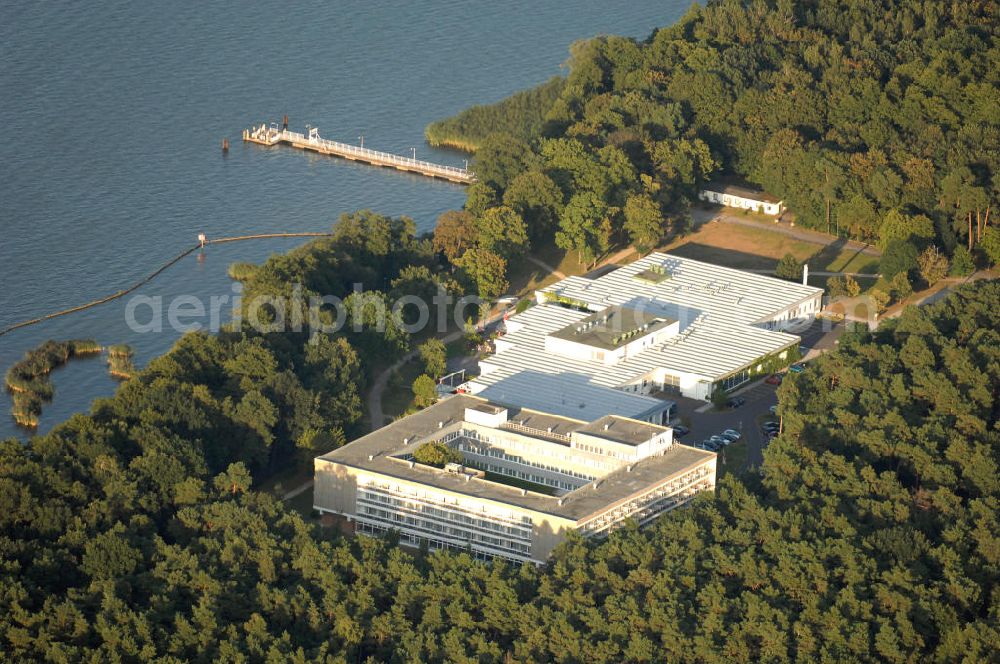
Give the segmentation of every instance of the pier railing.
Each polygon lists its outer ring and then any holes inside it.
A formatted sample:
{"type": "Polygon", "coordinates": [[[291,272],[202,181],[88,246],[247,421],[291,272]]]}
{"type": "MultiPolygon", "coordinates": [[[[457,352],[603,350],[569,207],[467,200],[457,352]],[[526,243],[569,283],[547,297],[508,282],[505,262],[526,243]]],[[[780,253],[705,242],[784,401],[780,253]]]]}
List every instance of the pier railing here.
{"type": "Polygon", "coordinates": [[[244,140],[269,145],[284,143],[295,147],[383,166],[387,166],[465,183],[476,182],[475,174],[467,169],[433,163],[426,161],[321,138],[316,129],[312,129],[308,135],[298,132],[262,125],[244,132],[244,140]]]}

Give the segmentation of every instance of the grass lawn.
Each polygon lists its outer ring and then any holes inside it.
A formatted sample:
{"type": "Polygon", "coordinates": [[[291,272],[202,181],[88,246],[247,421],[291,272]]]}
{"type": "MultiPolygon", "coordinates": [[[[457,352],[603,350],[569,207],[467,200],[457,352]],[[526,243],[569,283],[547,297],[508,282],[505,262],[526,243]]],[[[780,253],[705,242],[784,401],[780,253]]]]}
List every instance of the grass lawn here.
{"type": "Polygon", "coordinates": [[[538,493],[552,496],[556,495],[557,490],[553,487],[548,486],[497,473],[486,471],[485,480],[497,483],[524,489],[538,493]]]}
{"type": "MultiPolygon", "coordinates": [[[[779,259],[789,252],[801,261],[807,262],[813,271],[837,271],[873,273],[878,271],[878,259],[837,245],[826,246],[790,237],[772,230],[761,224],[760,228],[719,223],[706,223],[695,232],[677,239],[659,249],[685,257],[741,269],[773,270],[779,259]]],[[[826,277],[816,277],[817,285],[825,285],[826,277]]]]}
{"type": "Polygon", "coordinates": [[[467,343],[464,337],[461,337],[446,344],[445,348],[446,348],[447,357],[449,358],[463,357],[470,354],[467,343]]]}
{"type": "Polygon", "coordinates": [[[418,357],[405,364],[391,376],[387,388],[383,394],[382,403],[384,416],[392,419],[414,410],[413,403],[412,383],[422,372],[423,366],[418,357]]]}
{"type": "MultiPolygon", "coordinates": [[[[523,257],[513,259],[509,267],[508,274],[511,293],[521,296],[529,294],[538,289],[560,280],[560,278],[523,257]]],[[[530,254],[535,258],[555,268],[566,276],[580,275],[586,272],[586,268],[577,261],[575,253],[566,251],[555,246],[552,241],[532,247],[530,254]]]]}

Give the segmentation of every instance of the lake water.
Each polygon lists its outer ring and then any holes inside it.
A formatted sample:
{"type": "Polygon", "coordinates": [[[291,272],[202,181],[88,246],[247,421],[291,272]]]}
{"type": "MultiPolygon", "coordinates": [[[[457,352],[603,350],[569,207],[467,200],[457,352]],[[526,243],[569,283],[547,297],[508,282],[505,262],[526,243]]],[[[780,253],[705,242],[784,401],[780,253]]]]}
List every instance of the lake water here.
{"type": "MultiPolygon", "coordinates": [[[[224,7],[219,3],[47,2],[5,4],[0,10],[0,117],[5,128],[0,158],[0,327],[97,298],[126,286],[193,243],[200,232],[216,237],[256,233],[326,231],[340,213],[361,208],[414,217],[420,230],[430,230],[438,214],[463,204],[463,186],[285,149],[243,145],[242,128],[287,114],[294,130],[312,123],[325,137],[384,150],[458,166],[465,155],[427,147],[422,132],[428,123],[475,103],[487,103],[558,74],[573,41],[603,33],[646,38],[653,28],[676,21],[690,3],[683,0],[606,2],[342,1],[224,7]],[[224,156],[220,144],[228,136],[232,149],[224,156]]],[[[136,335],[125,323],[123,300],[0,336],[0,365],[5,369],[44,339],[95,338],[102,344],[130,343],[140,365],[168,350],[178,336],[172,331],[136,335]]],[[[268,240],[213,246],[178,263],[138,293],[154,296],[229,294],[226,267],[235,260],[259,262],[302,241],[268,240]]],[[[56,399],[45,407],[39,431],[44,431],[116,389],[101,358],[73,361],[53,375],[56,399]]],[[[25,435],[9,417],[10,400],[0,398],[0,438],[25,435]]]]}

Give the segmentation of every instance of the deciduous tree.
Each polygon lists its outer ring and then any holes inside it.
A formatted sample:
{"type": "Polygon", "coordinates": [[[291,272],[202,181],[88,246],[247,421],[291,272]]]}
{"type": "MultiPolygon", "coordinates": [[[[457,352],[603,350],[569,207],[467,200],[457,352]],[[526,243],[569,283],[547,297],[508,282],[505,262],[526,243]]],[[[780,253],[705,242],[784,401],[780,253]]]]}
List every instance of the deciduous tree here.
{"type": "Polygon", "coordinates": [[[625,219],[624,227],[627,232],[633,244],[640,253],[645,253],[655,247],[661,236],[662,230],[662,216],[659,206],[646,194],[633,194],[628,197],[623,212],[625,219]]]}
{"type": "Polygon", "coordinates": [[[473,283],[477,289],[479,296],[486,299],[491,299],[499,296],[505,292],[509,286],[506,276],[507,263],[502,257],[489,250],[480,248],[472,248],[464,253],[458,264],[473,283]]]}
{"type": "Polygon", "coordinates": [[[793,281],[798,281],[802,279],[803,269],[803,264],[793,255],[789,253],[784,255],[779,261],[775,269],[775,276],[782,279],[793,281]]]}
{"type": "Polygon", "coordinates": [[[423,408],[433,404],[437,401],[437,395],[436,384],[433,378],[423,373],[415,379],[412,385],[412,390],[414,397],[414,404],[419,408],[423,408]]]}
{"type": "Polygon", "coordinates": [[[932,286],[946,276],[949,268],[949,263],[947,257],[940,252],[936,246],[930,246],[919,255],[917,260],[919,273],[921,277],[928,286],[932,286]]]}
{"type": "Polygon", "coordinates": [[[442,253],[453,263],[469,248],[474,244],[476,236],[475,220],[471,213],[465,210],[458,211],[453,210],[444,212],[438,219],[433,236],[433,245],[436,250],[442,253]]]}

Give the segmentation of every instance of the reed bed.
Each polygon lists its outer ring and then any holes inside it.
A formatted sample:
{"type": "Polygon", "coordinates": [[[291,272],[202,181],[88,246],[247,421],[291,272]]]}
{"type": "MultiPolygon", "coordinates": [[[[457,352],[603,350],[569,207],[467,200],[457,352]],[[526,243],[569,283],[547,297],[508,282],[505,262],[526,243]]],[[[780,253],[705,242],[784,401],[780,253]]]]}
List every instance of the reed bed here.
{"type": "Polygon", "coordinates": [[[97,353],[103,350],[95,340],[87,339],[78,339],[60,342],[49,340],[26,353],[24,358],[7,370],[5,377],[5,384],[13,399],[12,415],[19,426],[33,428],[37,426],[43,403],[51,401],[54,395],[54,389],[49,379],[51,371],[66,363],[73,357],[97,353]]]}
{"type": "Polygon", "coordinates": [[[15,393],[12,395],[13,401],[12,415],[17,425],[26,428],[37,428],[42,408],[42,400],[37,395],[30,393],[15,393]]]}
{"type": "Polygon", "coordinates": [[[251,278],[255,275],[259,268],[257,264],[242,262],[235,262],[230,264],[227,270],[228,276],[232,279],[238,281],[245,281],[251,278]]]}
{"type": "Polygon", "coordinates": [[[135,368],[133,360],[134,353],[130,346],[122,344],[108,347],[108,362],[110,375],[116,378],[126,380],[132,378],[135,373],[135,368]]]}

